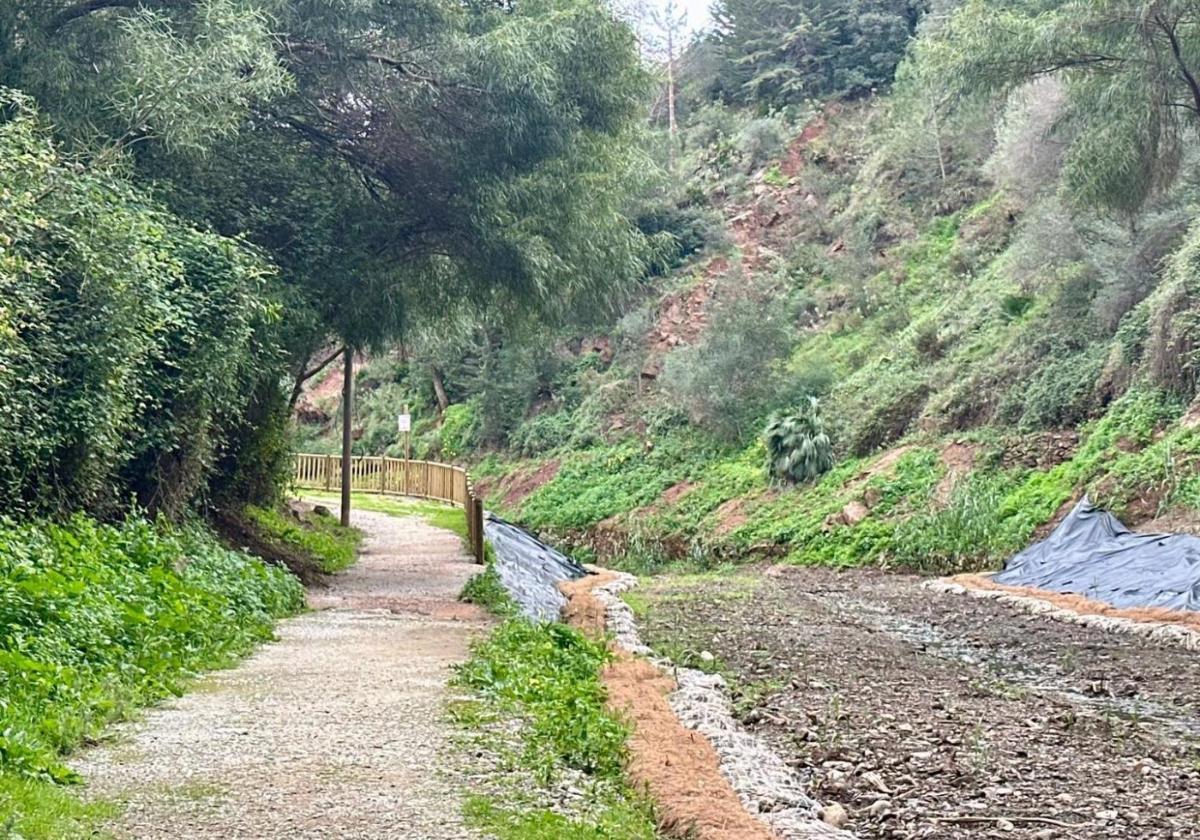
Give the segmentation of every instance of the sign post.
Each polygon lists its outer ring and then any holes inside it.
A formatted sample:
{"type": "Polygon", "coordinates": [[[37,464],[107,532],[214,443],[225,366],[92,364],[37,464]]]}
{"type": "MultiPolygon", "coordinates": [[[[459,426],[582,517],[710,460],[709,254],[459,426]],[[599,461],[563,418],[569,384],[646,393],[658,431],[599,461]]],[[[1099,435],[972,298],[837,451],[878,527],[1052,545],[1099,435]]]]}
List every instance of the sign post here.
{"type": "Polygon", "coordinates": [[[404,406],[404,412],[398,415],[398,431],[403,435],[404,441],[405,460],[404,467],[404,491],[407,496],[408,490],[411,453],[411,416],[409,412],[408,406],[404,406]]]}

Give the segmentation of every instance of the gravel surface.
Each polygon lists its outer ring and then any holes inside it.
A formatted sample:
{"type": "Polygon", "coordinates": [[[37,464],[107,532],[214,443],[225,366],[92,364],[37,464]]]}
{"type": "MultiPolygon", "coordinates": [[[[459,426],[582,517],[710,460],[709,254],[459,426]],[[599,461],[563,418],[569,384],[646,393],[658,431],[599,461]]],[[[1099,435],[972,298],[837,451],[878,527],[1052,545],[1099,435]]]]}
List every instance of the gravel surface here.
{"type": "Polygon", "coordinates": [[[461,796],[470,783],[451,769],[449,726],[442,719],[451,664],[465,659],[470,638],[488,626],[484,614],[454,601],[462,585],[476,570],[456,536],[419,520],[358,511],[353,520],[368,535],[359,562],[309,598],[314,611],[281,624],[277,643],[266,646],[232,670],[209,675],[183,697],[153,710],[137,723],[118,727],[113,742],[82,754],[74,764],[96,796],[124,799],[129,805],[112,831],[120,838],[325,838],[461,840],[478,837],[461,823],[461,796]]]}
{"type": "Polygon", "coordinates": [[[778,750],[808,781],[814,798],[843,805],[859,838],[1020,838],[1024,840],[1199,840],[1200,829],[1200,656],[1176,646],[1032,615],[999,602],[930,592],[916,577],[862,570],[771,568],[732,578],[646,580],[650,609],[642,630],[650,645],[713,655],[733,677],[741,720],[778,750]]]}

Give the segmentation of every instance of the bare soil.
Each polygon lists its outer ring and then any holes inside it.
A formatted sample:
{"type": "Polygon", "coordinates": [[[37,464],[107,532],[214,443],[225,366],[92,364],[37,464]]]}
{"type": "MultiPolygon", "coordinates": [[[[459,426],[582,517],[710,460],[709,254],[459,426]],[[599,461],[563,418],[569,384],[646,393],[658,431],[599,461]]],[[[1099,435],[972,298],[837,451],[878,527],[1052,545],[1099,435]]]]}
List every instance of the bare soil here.
{"type": "Polygon", "coordinates": [[[1123,838],[1187,840],[1200,837],[1200,658],[1185,650],[1033,616],[992,601],[939,595],[920,588],[920,578],[876,572],[760,566],[749,578],[662,578],[643,582],[650,609],[642,630],[652,647],[714,654],[735,686],[741,719],[810,778],[810,793],[820,801],[841,803],[850,814],[851,826],[861,838],[1123,838]]]}

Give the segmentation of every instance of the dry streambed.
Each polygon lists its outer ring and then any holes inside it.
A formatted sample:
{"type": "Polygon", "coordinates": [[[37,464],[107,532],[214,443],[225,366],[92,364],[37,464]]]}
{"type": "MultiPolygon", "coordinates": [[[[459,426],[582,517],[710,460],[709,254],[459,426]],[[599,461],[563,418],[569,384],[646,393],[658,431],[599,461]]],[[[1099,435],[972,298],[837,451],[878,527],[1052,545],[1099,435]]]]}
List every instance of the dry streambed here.
{"type": "Polygon", "coordinates": [[[819,800],[841,803],[851,817],[850,827],[863,838],[1137,838],[1151,840],[1200,838],[1200,656],[1179,646],[1060,622],[993,601],[943,595],[923,589],[916,578],[863,571],[839,573],[820,569],[759,569],[752,578],[662,578],[645,582],[642,634],[650,645],[689,660],[710,654],[733,679],[741,720],[788,761],[819,800]]]}
{"type": "Polygon", "coordinates": [[[640,639],[632,612],[620,595],[637,583],[632,576],[609,571],[560,585],[568,599],[563,618],[572,625],[594,635],[612,632],[614,659],[600,675],[608,694],[608,706],[631,724],[629,777],[634,785],[647,791],[655,804],[661,827],[671,835],[707,840],[831,840],[851,837],[826,821],[840,825],[844,816],[839,806],[823,810],[805,794],[803,780],[759,738],[744,731],[733,719],[724,681],[720,678],[655,657],[640,639]]]}

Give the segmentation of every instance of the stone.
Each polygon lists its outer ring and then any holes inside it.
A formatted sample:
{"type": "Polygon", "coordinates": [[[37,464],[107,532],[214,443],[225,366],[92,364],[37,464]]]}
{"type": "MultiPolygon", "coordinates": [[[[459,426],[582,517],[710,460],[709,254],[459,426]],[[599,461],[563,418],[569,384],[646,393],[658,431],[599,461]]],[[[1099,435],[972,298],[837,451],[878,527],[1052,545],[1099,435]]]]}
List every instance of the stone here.
{"type": "Polygon", "coordinates": [[[820,814],[820,819],[827,824],[839,829],[844,826],[848,820],[848,815],[844,807],[837,803],[829,803],[822,807],[820,814]]]}

